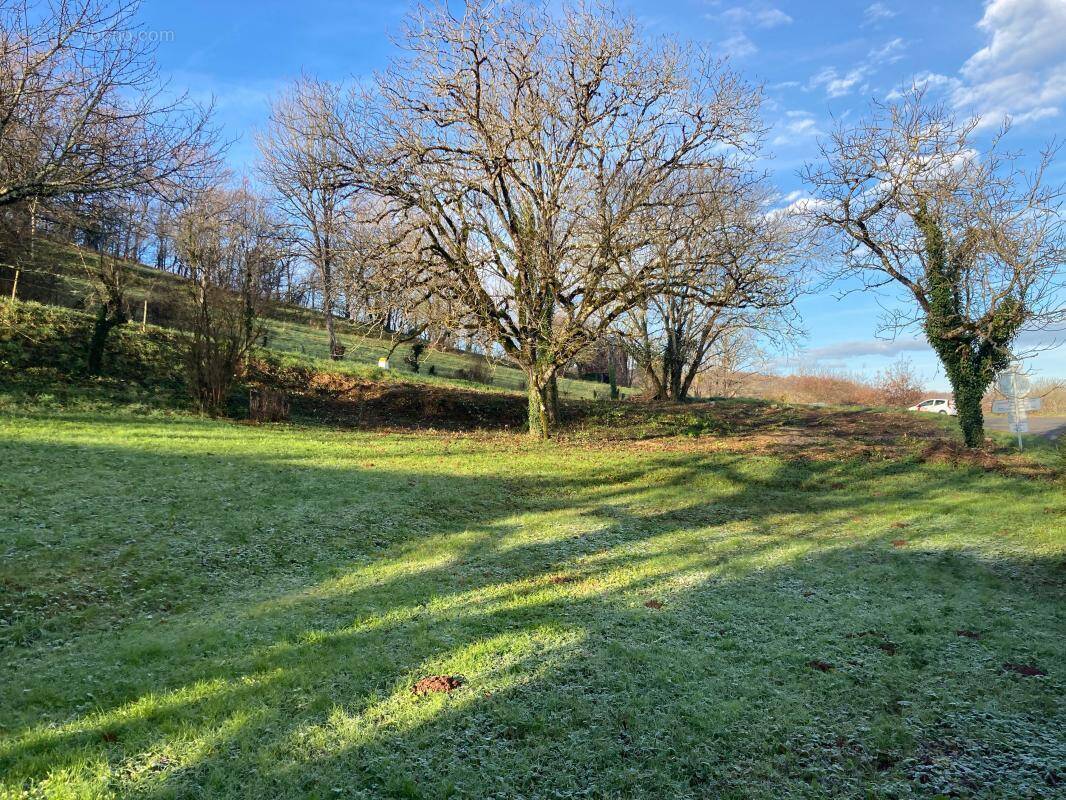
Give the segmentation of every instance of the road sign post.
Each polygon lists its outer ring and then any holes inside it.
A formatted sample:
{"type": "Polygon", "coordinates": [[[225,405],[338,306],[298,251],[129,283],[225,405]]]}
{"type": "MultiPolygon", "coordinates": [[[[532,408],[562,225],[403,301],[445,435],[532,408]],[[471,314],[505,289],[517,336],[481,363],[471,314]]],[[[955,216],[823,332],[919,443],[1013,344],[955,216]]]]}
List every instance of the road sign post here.
{"type": "MultiPolygon", "coordinates": [[[[1001,414],[1010,414],[1014,402],[1010,400],[993,400],[991,409],[992,413],[1001,414]]],[[[1042,407],[1042,398],[1027,398],[1021,402],[1026,411],[1039,411],[1042,407]]]]}
{"type": "Polygon", "coordinates": [[[1019,450],[1023,449],[1022,434],[1028,432],[1027,410],[1038,410],[1040,406],[1039,398],[1034,401],[1027,399],[1030,389],[1030,382],[1027,376],[1022,371],[1021,365],[1016,362],[998,375],[997,386],[1007,399],[1003,401],[996,401],[993,405],[993,411],[997,411],[997,407],[1008,413],[1009,430],[1017,434],[1019,450]]]}

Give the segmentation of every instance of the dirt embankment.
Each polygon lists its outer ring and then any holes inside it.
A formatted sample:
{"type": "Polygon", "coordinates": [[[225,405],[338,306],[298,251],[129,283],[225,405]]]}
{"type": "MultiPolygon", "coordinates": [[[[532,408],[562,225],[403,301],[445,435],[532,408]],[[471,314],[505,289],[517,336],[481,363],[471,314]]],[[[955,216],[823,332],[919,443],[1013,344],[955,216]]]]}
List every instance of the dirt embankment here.
{"type": "Polygon", "coordinates": [[[260,364],[255,382],[286,392],[291,397],[294,411],[298,416],[313,418],[324,423],[341,426],[406,429],[440,429],[458,431],[500,431],[520,429],[525,425],[525,400],[518,395],[410,382],[371,379],[349,374],[319,372],[298,367],[278,368],[260,364]]]}

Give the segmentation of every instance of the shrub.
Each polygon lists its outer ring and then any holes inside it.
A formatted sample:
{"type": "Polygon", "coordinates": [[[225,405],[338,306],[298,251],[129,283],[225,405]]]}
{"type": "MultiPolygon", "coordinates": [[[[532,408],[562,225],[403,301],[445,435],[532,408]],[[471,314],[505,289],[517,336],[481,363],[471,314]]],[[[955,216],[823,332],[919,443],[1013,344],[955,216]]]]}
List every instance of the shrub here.
{"type": "Polygon", "coordinates": [[[404,363],[408,365],[413,372],[418,373],[420,369],[420,360],[426,348],[425,343],[419,340],[415,340],[411,345],[409,350],[403,359],[404,363]]]}
{"type": "Polygon", "coordinates": [[[887,406],[909,407],[920,401],[923,395],[923,388],[916,375],[912,363],[906,359],[900,359],[878,374],[875,385],[880,395],[880,402],[887,406]]]}

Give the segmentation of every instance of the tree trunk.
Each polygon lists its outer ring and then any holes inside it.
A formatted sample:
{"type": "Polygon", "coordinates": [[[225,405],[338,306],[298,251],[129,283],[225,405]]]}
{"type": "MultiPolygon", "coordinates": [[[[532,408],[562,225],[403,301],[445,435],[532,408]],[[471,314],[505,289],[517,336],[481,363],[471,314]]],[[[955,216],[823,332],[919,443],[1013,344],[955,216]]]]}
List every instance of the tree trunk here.
{"type": "Polygon", "coordinates": [[[682,388],[684,364],[679,341],[674,331],[670,330],[667,334],[667,338],[662,357],[662,378],[656,400],[671,400],[678,401],[682,399],[682,388]]]}
{"type": "Polygon", "coordinates": [[[692,384],[699,371],[698,368],[700,362],[693,362],[685,372],[684,376],[679,385],[679,389],[678,400],[685,401],[688,399],[692,384]]]}
{"type": "Polygon", "coordinates": [[[87,366],[89,374],[95,375],[99,373],[102,367],[102,361],[108,335],[112,329],[127,322],[125,316],[120,309],[115,309],[106,305],[101,305],[94,323],[93,331],[90,339],[87,360],[87,366]]]}
{"type": "Polygon", "coordinates": [[[559,396],[557,375],[553,373],[548,382],[546,397],[546,405],[549,425],[552,429],[558,424],[560,415],[559,404],[559,396]]]}
{"type": "Polygon", "coordinates": [[[960,427],[962,431],[965,444],[971,448],[980,446],[984,439],[983,413],[982,402],[984,391],[987,387],[976,385],[979,381],[967,386],[953,386],[955,397],[955,403],[960,427]]]}
{"type": "Polygon", "coordinates": [[[675,356],[670,365],[669,384],[669,399],[679,402],[683,400],[682,381],[683,364],[680,358],[675,356]]]}
{"type": "Polygon", "coordinates": [[[938,329],[934,316],[930,316],[926,322],[927,338],[941,360],[953,391],[958,420],[966,446],[979,447],[984,439],[982,400],[985,392],[992,382],[997,371],[1005,367],[1008,359],[999,353],[999,348],[987,342],[979,346],[970,340],[961,342],[935,336],[938,329]]]}
{"type": "Polygon", "coordinates": [[[329,357],[334,360],[338,360],[344,356],[339,347],[335,332],[333,312],[334,298],[334,291],[332,269],[328,259],[323,259],[322,268],[323,300],[323,308],[328,339],[329,351],[329,357]]]}
{"type": "Polygon", "coordinates": [[[551,426],[549,415],[549,408],[550,402],[548,381],[531,369],[527,372],[528,388],[528,423],[530,436],[541,439],[549,439],[551,426]]]}
{"type": "Polygon", "coordinates": [[[961,287],[968,253],[949,254],[945,238],[935,219],[928,214],[923,203],[915,218],[924,235],[927,260],[926,271],[929,299],[924,326],[927,338],[943,365],[954,392],[959,424],[967,447],[980,447],[984,438],[982,400],[985,391],[994,379],[996,372],[1006,367],[1010,360],[1010,345],[1024,321],[1025,314],[1021,304],[1008,296],[991,313],[987,327],[980,336],[967,322],[961,287]]]}

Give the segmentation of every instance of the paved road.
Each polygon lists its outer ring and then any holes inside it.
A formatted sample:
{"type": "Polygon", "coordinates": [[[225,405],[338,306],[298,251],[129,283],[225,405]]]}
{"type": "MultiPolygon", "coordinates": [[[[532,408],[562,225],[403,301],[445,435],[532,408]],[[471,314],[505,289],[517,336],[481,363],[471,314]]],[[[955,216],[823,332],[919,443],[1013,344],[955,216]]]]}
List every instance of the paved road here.
{"type": "MultiPolygon", "coordinates": [[[[1066,434],[1066,417],[1036,416],[1028,416],[1030,434],[1042,435],[1048,438],[1057,438],[1066,434]]],[[[1007,415],[995,415],[985,414],[985,426],[987,430],[998,431],[1009,431],[1007,415]]]]}

